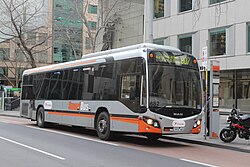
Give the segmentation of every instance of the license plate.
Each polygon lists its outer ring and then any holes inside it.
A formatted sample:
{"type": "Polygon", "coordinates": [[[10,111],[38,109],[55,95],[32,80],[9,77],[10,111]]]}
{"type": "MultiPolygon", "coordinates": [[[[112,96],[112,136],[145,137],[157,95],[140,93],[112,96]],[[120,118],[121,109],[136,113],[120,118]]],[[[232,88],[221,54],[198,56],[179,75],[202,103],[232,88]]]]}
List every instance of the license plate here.
{"type": "Polygon", "coordinates": [[[183,131],[185,129],[181,127],[175,127],[174,126],[173,131],[178,132],[183,131]]]}

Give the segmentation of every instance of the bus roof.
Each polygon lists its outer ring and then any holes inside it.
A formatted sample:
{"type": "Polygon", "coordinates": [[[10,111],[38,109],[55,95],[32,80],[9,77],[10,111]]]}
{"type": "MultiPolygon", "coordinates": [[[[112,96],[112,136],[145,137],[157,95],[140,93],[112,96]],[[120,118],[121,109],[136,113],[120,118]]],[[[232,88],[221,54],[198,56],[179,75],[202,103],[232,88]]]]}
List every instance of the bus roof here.
{"type": "Polygon", "coordinates": [[[181,51],[177,48],[169,46],[158,45],[156,44],[147,43],[143,43],[141,44],[133,45],[120,48],[112,49],[104,51],[93,53],[92,53],[85,55],[82,56],[83,60],[85,58],[96,57],[109,54],[122,52],[132,50],[144,48],[152,49],[156,49],[167,50],[180,52],[181,51]]]}
{"type": "Polygon", "coordinates": [[[180,50],[174,47],[169,46],[165,46],[147,43],[144,43],[140,44],[114,49],[93,53],[85,55],[82,56],[82,59],[77,60],[68,62],[50,65],[36,68],[30,69],[24,71],[23,75],[34,73],[43,72],[53,70],[59,70],[67,68],[74,66],[78,66],[96,63],[101,62],[99,63],[103,62],[99,59],[102,58],[109,57],[110,54],[126,52],[127,51],[142,49],[152,49],[152,50],[156,49],[163,50],[167,50],[176,52],[180,52],[180,50]]]}

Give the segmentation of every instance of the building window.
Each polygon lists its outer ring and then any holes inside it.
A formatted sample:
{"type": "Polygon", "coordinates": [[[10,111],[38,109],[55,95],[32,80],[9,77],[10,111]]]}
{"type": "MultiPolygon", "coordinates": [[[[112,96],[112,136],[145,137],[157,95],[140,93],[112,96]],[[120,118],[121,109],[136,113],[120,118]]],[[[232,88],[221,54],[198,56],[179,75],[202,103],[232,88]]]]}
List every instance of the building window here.
{"type": "Polygon", "coordinates": [[[47,63],[47,57],[48,59],[47,52],[48,51],[42,51],[39,53],[37,53],[37,61],[40,63],[47,63]]]}
{"type": "Polygon", "coordinates": [[[210,54],[211,56],[222,55],[226,54],[226,29],[222,28],[224,29],[219,29],[211,31],[210,32],[210,54]]]}
{"type": "Polygon", "coordinates": [[[210,0],[210,4],[213,4],[225,1],[227,0],[210,0]]]}
{"type": "Polygon", "coordinates": [[[154,39],[153,42],[154,44],[163,45],[164,45],[164,42],[165,38],[162,38],[158,39],[154,39]]]}
{"type": "Polygon", "coordinates": [[[40,43],[44,43],[41,45],[47,45],[48,38],[48,34],[46,33],[39,33],[38,36],[38,41],[39,45],[40,43]]]}
{"type": "Polygon", "coordinates": [[[184,36],[179,36],[179,47],[181,51],[186,52],[192,54],[192,35],[186,35],[184,36]]]}
{"type": "Polygon", "coordinates": [[[179,0],[179,12],[184,12],[185,11],[192,10],[192,0],[179,0]]]}
{"type": "Polygon", "coordinates": [[[8,68],[6,67],[0,67],[0,74],[7,76],[8,76],[8,68]]]}
{"type": "Polygon", "coordinates": [[[95,5],[89,5],[88,8],[88,13],[95,14],[97,14],[97,6],[95,5]]]}
{"type": "Polygon", "coordinates": [[[60,50],[56,47],[54,47],[54,53],[58,53],[59,51],[60,50]]]}
{"type": "Polygon", "coordinates": [[[0,48],[0,60],[9,60],[10,54],[10,49],[8,48],[0,48]]]}
{"type": "Polygon", "coordinates": [[[36,45],[36,32],[30,32],[28,33],[27,34],[27,45],[36,45]]]}
{"type": "Polygon", "coordinates": [[[91,41],[89,37],[86,37],[86,43],[85,48],[87,49],[91,49],[91,41]]]}
{"type": "Polygon", "coordinates": [[[250,52],[250,24],[248,24],[248,52],[250,52]]]}
{"type": "Polygon", "coordinates": [[[91,30],[96,30],[96,22],[92,21],[88,21],[88,25],[91,30]]]}
{"type": "Polygon", "coordinates": [[[25,56],[23,52],[19,49],[16,49],[15,52],[16,56],[15,54],[16,58],[16,60],[20,61],[24,61],[25,60],[25,56]]]}
{"type": "Polygon", "coordinates": [[[157,18],[164,17],[164,0],[154,0],[154,18],[157,18]]]}

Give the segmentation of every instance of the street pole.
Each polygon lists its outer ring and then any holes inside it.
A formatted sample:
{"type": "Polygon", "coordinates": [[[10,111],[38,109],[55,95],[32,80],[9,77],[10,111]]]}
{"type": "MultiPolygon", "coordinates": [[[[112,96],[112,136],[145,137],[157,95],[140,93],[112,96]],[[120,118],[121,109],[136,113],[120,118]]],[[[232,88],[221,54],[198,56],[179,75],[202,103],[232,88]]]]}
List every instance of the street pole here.
{"type": "Polygon", "coordinates": [[[153,43],[153,21],[154,5],[154,1],[152,0],[144,0],[144,6],[145,4],[144,9],[144,37],[143,42],[146,43],[153,43]]]}

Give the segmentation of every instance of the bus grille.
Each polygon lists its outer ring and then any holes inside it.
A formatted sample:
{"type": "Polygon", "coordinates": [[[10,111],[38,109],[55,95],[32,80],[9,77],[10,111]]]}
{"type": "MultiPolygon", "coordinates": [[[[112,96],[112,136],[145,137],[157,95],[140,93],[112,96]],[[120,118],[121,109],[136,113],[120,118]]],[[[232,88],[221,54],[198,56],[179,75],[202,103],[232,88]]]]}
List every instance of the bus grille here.
{"type": "Polygon", "coordinates": [[[22,109],[21,114],[24,116],[28,116],[28,108],[29,104],[27,103],[22,103],[22,109]]]}

